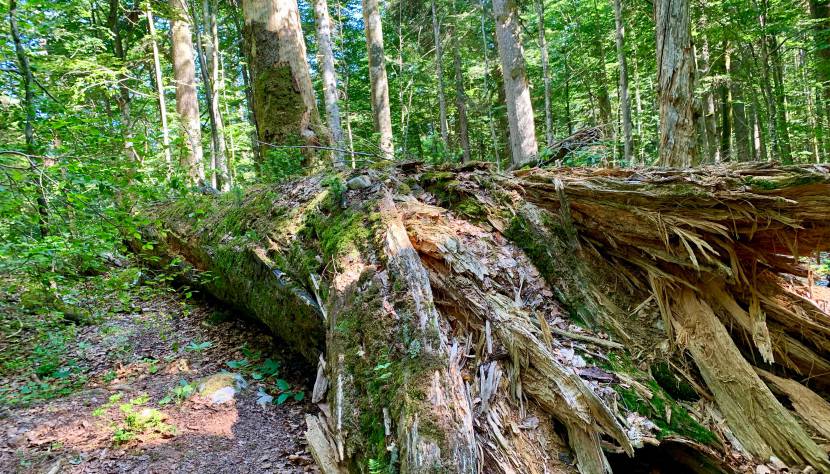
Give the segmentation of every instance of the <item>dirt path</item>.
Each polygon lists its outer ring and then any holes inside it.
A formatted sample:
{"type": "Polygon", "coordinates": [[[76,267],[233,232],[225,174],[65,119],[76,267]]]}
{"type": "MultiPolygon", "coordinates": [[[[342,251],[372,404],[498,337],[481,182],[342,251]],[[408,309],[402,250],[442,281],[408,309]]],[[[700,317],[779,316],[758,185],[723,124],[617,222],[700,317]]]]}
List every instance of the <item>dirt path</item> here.
{"type": "MultiPolygon", "coordinates": [[[[79,328],[61,357],[61,364],[71,362],[83,375],[84,384],[70,395],[26,405],[0,406],[0,472],[89,473],[286,473],[317,472],[303,440],[304,414],[312,410],[305,397],[310,387],[294,364],[261,328],[203,302],[189,301],[174,292],[153,291],[150,296],[133,291],[115,301],[100,301],[99,305],[112,305],[102,323],[79,328]],[[282,397],[283,404],[273,403],[282,397]]],[[[0,381],[9,393],[27,393],[23,380],[7,373],[0,381]]]]}

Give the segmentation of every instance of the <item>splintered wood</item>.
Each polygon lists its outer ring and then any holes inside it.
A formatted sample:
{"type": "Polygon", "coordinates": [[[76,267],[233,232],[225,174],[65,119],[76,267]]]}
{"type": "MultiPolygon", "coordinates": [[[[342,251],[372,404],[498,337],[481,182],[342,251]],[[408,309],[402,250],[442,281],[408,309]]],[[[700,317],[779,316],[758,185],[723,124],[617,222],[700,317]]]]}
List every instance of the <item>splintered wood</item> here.
{"type": "Polygon", "coordinates": [[[308,441],[322,471],[334,473],[389,467],[408,473],[434,472],[489,473],[612,472],[615,452],[636,457],[643,444],[653,444],[690,470],[704,462],[716,472],[750,468],[770,460],[830,473],[825,445],[830,437],[830,316],[796,287],[807,272],[801,257],[830,247],[830,169],[826,165],[783,167],[761,164],[688,170],[534,169],[499,175],[480,163],[444,170],[409,163],[362,172],[371,186],[342,192],[322,186],[322,175],[253,191],[234,207],[216,199],[202,204],[211,209],[204,221],[193,217],[191,205],[164,204],[153,212],[175,232],[146,229],[163,264],[179,256],[193,268],[213,272],[202,288],[258,317],[318,369],[313,397],[322,413],[308,418],[308,441]]]}

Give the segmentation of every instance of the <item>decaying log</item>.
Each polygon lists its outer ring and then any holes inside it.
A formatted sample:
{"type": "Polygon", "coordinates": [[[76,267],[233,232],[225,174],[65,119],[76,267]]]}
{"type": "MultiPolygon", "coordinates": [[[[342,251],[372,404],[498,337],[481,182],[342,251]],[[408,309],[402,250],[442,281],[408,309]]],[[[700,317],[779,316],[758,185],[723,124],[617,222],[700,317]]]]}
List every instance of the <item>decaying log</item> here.
{"type": "Polygon", "coordinates": [[[638,457],[639,447],[666,444],[666,454],[683,457],[677,462],[713,466],[709,472],[744,469],[776,457],[791,466],[830,472],[826,449],[830,383],[830,318],[813,302],[791,291],[782,276],[806,274],[799,257],[830,247],[830,171],[827,166],[783,167],[752,165],[691,170],[529,170],[497,175],[483,165],[438,169],[412,164],[364,171],[371,186],[349,191],[343,184],[348,176],[312,176],[290,183],[252,189],[243,196],[200,196],[145,210],[155,223],[142,232],[154,244],[150,261],[175,265],[191,283],[257,318],[318,369],[313,399],[321,401],[321,415],[309,418],[309,442],[324,472],[366,471],[390,468],[404,472],[612,472],[608,452],[638,457]]]}

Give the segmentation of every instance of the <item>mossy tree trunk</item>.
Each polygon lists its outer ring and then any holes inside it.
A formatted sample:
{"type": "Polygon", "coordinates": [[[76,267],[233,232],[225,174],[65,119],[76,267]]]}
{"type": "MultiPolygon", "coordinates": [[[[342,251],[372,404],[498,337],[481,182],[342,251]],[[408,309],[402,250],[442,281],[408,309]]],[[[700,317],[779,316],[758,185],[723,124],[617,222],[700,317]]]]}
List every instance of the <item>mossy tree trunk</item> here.
{"type": "Polygon", "coordinates": [[[829,414],[830,324],[826,314],[791,289],[781,276],[803,272],[793,254],[826,248],[830,231],[830,168],[709,168],[706,172],[598,170],[530,170],[502,176],[475,164],[455,169],[433,169],[410,165],[367,171],[371,186],[347,191],[342,176],[313,176],[288,184],[252,189],[244,196],[200,196],[146,210],[168,228],[148,227],[144,233],[163,263],[178,259],[187,275],[211,293],[258,318],[319,369],[313,397],[322,413],[308,417],[310,446],[324,472],[364,472],[393,467],[403,472],[611,472],[608,452],[636,455],[644,445],[661,445],[688,466],[711,465],[714,472],[742,468],[775,456],[790,465],[830,469],[826,453],[816,444],[822,435],[807,413],[829,414]],[[786,397],[797,397],[790,411],[786,397]]]}
{"type": "MultiPolygon", "coordinates": [[[[244,17],[244,33],[248,49],[247,54],[250,66],[253,109],[258,133],[258,139],[265,148],[260,159],[264,158],[273,147],[313,145],[328,139],[320,121],[306,56],[306,49],[296,0],[244,0],[242,4],[244,17]]],[[[310,165],[316,155],[309,149],[304,149],[305,164],[310,165]]]]}

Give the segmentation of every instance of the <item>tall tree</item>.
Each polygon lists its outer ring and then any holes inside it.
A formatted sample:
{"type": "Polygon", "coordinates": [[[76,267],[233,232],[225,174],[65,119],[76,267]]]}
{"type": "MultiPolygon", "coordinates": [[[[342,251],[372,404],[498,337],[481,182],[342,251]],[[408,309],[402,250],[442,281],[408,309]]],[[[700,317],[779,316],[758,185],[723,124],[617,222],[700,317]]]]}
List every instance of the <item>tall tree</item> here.
{"type": "Polygon", "coordinates": [[[367,44],[372,107],[375,127],[380,136],[379,148],[382,155],[388,159],[392,159],[394,152],[388,84],[385,66],[384,49],[382,26],[378,0],[363,0],[363,13],[367,44]]]}
{"type": "Polygon", "coordinates": [[[169,167],[172,161],[170,146],[169,129],[167,115],[163,78],[154,20],[151,3],[147,2],[145,9],[145,13],[148,23],[148,28],[152,50],[154,70],[154,78],[158,100],[160,123],[162,130],[162,142],[164,149],[165,160],[169,167]]]}
{"type": "Polygon", "coordinates": [[[203,0],[202,5],[204,35],[200,43],[204,44],[204,53],[202,57],[203,74],[208,105],[211,128],[213,167],[211,175],[211,182],[213,186],[222,191],[227,191],[230,187],[230,175],[228,171],[224,121],[221,111],[220,97],[224,85],[220,76],[218,28],[216,18],[217,0],[203,0]]]}
{"type": "Polygon", "coordinates": [[[186,152],[181,159],[181,165],[186,170],[194,183],[203,184],[205,177],[199,108],[196,86],[193,46],[187,6],[184,0],[170,0],[171,16],[173,72],[176,84],[176,106],[179,116],[185,144],[186,152]]]}
{"type": "Polygon", "coordinates": [[[623,133],[624,160],[628,163],[633,163],[632,130],[631,107],[628,86],[628,72],[625,49],[625,27],[622,14],[622,0],[613,0],[614,6],[615,23],[616,35],[615,36],[619,67],[619,95],[623,133]]]}
{"type": "Polygon", "coordinates": [[[696,130],[693,111],[694,103],[694,62],[690,24],[690,6],[688,0],[655,0],[656,35],[656,50],[658,74],[659,118],[659,162],[660,166],[685,167],[696,161],[694,157],[696,150],[696,130]]]}
{"type": "Polygon", "coordinates": [[[496,27],[496,37],[501,64],[507,110],[512,167],[516,168],[529,163],[539,154],[535,131],[534,117],[527,78],[523,51],[520,38],[519,14],[515,0],[493,0],[493,11],[496,27]]]}
{"type": "Polygon", "coordinates": [[[549,69],[548,48],[546,38],[544,0],[534,0],[537,17],[537,25],[539,38],[540,58],[542,69],[544,86],[545,122],[545,129],[546,145],[551,148],[554,143],[553,120],[551,90],[551,79],[549,69]]]}
{"type": "MultiPolygon", "coordinates": [[[[306,49],[296,0],[244,0],[245,33],[251,74],[253,102],[259,139],[269,146],[314,146],[324,134],[318,113],[306,55],[306,49]]],[[[306,165],[311,167],[317,155],[308,149],[304,154],[306,165]]]]}
{"type": "Polygon", "coordinates": [[[437,13],[435,0],[431,0],[431,12],[435,53],[435,63],[439,112],[439,121],[441,137],[445,147],[448,145],[448,126],[447,111],[444,82],[443,65],[443,54],[440,24],[437,13]]]}
{"type": "Polygon", "coordinates": [[[323,83],[325,109],[328,129],[331,134],[332,143],[336,149],[333,151],[334,165],[339,168],[344,166],[344,160],[343,151],[344,147],[338,100],[338,93],[331,33],[331,22],[327,0],[315,0],[314,5],[316,21],[318,45],[323,83]]]}

